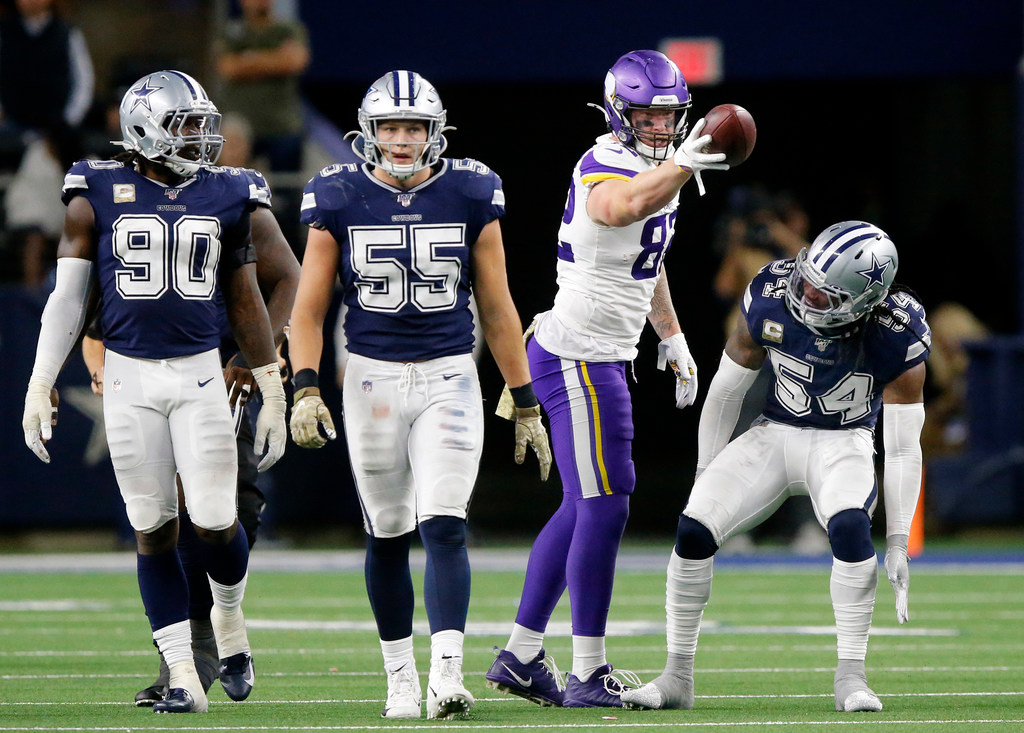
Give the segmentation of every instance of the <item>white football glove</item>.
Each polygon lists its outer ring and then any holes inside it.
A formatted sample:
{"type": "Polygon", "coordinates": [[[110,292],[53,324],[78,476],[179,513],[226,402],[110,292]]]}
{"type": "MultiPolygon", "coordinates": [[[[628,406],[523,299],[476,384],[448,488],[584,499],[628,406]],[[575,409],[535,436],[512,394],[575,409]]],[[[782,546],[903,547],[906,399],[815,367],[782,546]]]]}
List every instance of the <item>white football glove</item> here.
{"type": "Polygon", "coordinates": [[[675,163],[683,169],[691,171],[696,182],[700,196],[705,195],[705,188],[700,173],[704,170],[727,170],[731,167],[725,161],[726,153],[707,153],[703,151],[712,140],[712,136],[700,134],[706,123],[706,119],[702,118],[694,123],[693,127],[684,141],[680,144],[673,157],[675,163]]]}
{"type": "Polygon", "coordinates": [[[56,420],[56,411],[51,402],[50,396],[51,388],[44,382],[38,379],[32,379],[29,383],[25,399],[25,404],[23,416],[23,426],[26,444],[43,463],[50,463],[50,457],[43,444],[52,438],[52,426],[56,420]]]}
{"type": "Polygon", "coordinates": [[[297,392],[295,402],[293,406],[290,427],[292,439],[300,447],[312,449],[319,448],[326,444],[328,438],[333,440],[338,436],[331,416],[316,387],[307,387],[297,392]],[[319,428],[322,424],[326,439],[319,428]]]}
{"type": "Polygon", "coordinates": [[[904,624],[909,620],[908,607],[909,581],[909,572],[906,535],[894,535],[888,539],[884,563],[888,577],[895,594],[896,616],[899,624],[904,624]]]}
{"type": "Polygon", "coordinates": [[[541,481],[547,481],[552,463],[552,456],[547,432],[542,422],[541,415],[541,409],[538,405],[530,408],[515,408],[515,462],[522,465],[525,459],[527,444],[533,449],[537,456],[540,469],[541,481]]]}
{"type": "Polygon", "coordinates": [[[287,442],[288,431],[285,419],[286,409],[286,399],[282,384],[279,366],[276,361],[251,370],[262,395],[262,405],[257,418],[254,439],[254,451],[257,456],[263,456],[257,467],[259,472],[265,471],[275,464],[284,454],[287,442]],[[266,447],[266,456],[262,455],[266,447]]]}
{"type": "Polygon", "coordinates": [[[658,369],[664,370],[668,365],[676,375],[676,408],[681,409],[693,404],[696,398],[698,386],[697,377],[697,365],[690,353],[684,334],[678,333],[660,342],[658,348],[658,369]]]}

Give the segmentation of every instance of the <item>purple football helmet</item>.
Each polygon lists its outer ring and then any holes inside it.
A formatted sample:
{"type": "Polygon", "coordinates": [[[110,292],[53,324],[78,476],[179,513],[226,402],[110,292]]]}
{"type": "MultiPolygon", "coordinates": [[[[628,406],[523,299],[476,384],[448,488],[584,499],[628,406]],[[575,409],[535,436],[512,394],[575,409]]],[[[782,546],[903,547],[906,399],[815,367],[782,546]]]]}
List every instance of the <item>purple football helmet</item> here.
{"type": "Polygon", "coordinates": [[[665,160],[674,153],[676,145],[686,134],[687,124],[686,120],[691,101],[685,80],[676,64],[660,52],[652,50],[636,50],[628,53],[619,58],[606,75],[604,89],[604,108],[611,131],[623,144],[631,147],[645,157],[654,160],[665,160]],[[666,142],[666,145],[650,145],[637,137],[644,132],[633,126],[632,112],[639,109],[671,110],[675,115],[674,133],[659,136],[657,142],[666,142]]]}

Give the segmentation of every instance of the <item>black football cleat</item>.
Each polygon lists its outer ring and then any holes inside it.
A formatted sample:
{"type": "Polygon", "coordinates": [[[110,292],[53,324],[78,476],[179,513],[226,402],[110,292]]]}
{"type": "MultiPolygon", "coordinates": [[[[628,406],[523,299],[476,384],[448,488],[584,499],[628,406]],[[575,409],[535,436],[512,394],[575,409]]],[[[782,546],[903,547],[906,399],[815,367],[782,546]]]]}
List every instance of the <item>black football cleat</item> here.
{"type": "Polygon", "coordinates": [[[245,700],[251,692],[255,679],[253,663],[251,654],[247,652],[242,652],[220,660],[219,678],[226,693],[232,700],[237,701],[245,700]]]}
{"type": "Polygon", "coordinates": [[[143,707],[150,707],[165,698],[168,689],[166,685],[158,682],[136,693],[134,700],[136,706],[143,707]]]}
{"type": "Polygon", "coordinates": [[[205,697],[198,703],[186,688],[171,688],[164,699],[153,703],[153,712],[158,713],[202,713],[208,711],[208,703],[205,697]]]}

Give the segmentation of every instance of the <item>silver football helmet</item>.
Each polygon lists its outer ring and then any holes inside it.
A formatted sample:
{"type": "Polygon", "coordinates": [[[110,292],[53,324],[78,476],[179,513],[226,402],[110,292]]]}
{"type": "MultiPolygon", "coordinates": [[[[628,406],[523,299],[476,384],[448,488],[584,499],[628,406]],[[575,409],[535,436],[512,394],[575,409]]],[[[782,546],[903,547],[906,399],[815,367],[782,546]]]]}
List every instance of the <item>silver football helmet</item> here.
{"type": "Polygon", "coordinates": [[[381,77],[372,84],[363,99],[358,111],[359,135],[353,142],[353,149],[359,156],[373,165],[381,168],[397,179],[405,180],[419,171],[436,163],[447,146],[447,141],[442,133],[450,128],[446,127],[446,113],[436,89],[418,73],[405,70],[395,70],[381,77]],[[380,142],[378,131],[379,125],[386,120],[420,120],[427,126],[427,138],[420,152],[411,164],[394,164],[384,150],[395,143],[380,142]]]}
{"type": "Polygon", "coordinates": [[[865,316],[886,297],[894,280],[898,265],[898,255],[894,244],[886,233],[874,225],[860,221],[844,221],[827,228],[810,245],[799,252],[787,288],[786,301],[791,313],[813,331],[822,335],[834,335],[865,316]],[[819,292],[808,291],[808,286],[819,292]]]}
{"type": "Polygon", "coordinates": [[[152,73],[135,82],[124,95],[119,110],[122,141],[112,141],[152,161],[163,165],[181,176],[191,176],[203,166],[214,164],[219,157],[224,138],[219,134],[221,115],[201,85],[192,77],[179,71],[167,70],[152,73]]]}

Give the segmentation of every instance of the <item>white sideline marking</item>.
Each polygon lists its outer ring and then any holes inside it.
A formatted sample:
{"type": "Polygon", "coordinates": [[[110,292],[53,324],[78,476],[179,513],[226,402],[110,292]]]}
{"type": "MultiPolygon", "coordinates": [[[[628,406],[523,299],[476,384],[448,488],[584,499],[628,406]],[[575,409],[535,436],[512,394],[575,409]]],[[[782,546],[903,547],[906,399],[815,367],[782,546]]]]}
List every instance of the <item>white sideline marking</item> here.
{"type": "MultiPolygon", "coordinates": [[[[903,719],[868,719],[860,717],[854,720],[776,721],[690,722],[676,720],[662,723],[650,722],[626,722],[620,719],[614,722],[614,728],[714,728],[768,726],[785,726],[791,728],[801,726],[882,725],[903,727],[908,724],[943,725],[988,724],[1023,724],[1024,719],[929,719],[925,720],[903,719]]],[[[395,730],[395,726],[377,725],[322,726],[203,726],[201,730],[220,731],[360,731],[395,730]]],[[[593,728],[601,726],[600,722],[548,724],[475,724],[470,721],[463,721],[458,724],[459,729],[490,730],[548,730],[593,728]]],[[[125,732],[125,726],[107,727],[58,727],[33,726],[29,727],[0,727],[0,731],[112,731],[125,732]]],[[[427,724],[415,725],[415,730],[453,730],[451,724],[427,724]]],[[[182,726],[145,726],[144,730],[169,731],[182,731],[182,726]]],[[[652,716],[659,712],[638,712],[633,714],[652,716]]]]}
{"type": "MultiPolygon", "coordinates": [[[[947,692],[880,694],[880,699],[891,699],[915,697],[977,697],[1024,696],[1024,690],[1013,692],[947,692]]],[[[332,699],[279,700],[247,700],[247,705],[270,705],[293,704],[299,705],[320,704],[379,704],[385,702],[384,698],[356,699],[332,699]]],[[[696,700],[787,699],[802,699],[833,698],[833,693],[813,694],[729,695],[697,695],[696,700]]],[[[131,703],[120,701],[90,702],[6,702],[0,701],[0,707],[8,706],[13,707],[70,706],[96,705],[122,707],[133,707],[131,703]]],[[[477,697],[475,701],[493,703],[520,702],[520,698],[511,695],[492,698],[477,697]]],[[[225,701],[210,701],[211,706],[231,707],[232,703],[225,701]]],[[[634,714],[641,711],[631,711],[625,714],[634,714]]]]}

